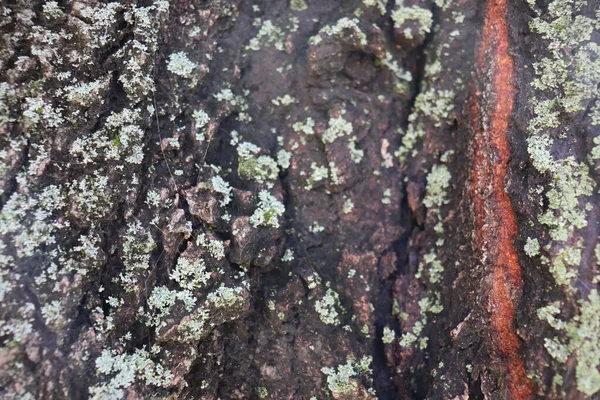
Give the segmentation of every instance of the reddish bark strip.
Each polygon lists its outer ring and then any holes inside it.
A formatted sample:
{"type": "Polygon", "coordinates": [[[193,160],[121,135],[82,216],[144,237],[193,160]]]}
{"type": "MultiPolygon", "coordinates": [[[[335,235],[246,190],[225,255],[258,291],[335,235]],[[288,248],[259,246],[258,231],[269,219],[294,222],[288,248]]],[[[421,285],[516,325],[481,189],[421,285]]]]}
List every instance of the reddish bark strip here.
{"type": "Polygon", "coordinates": [[[492,267],[490,295],[491,311],[491,326],[495,332],[494,343],[499,356],[503,358],[507,367],[507,397],[511,399],[528,399],[533,397],[532,385],[525,371],[524,363],[519,354],[519,341],[513,326],[515,312],[514,307],[514,298],[522,283],[521,270],[514,244],[517,233],[516,217],[509,197],[504,187],[510,153],[510,147],[507,135],[510,117],[513,111],[515,89],[513,85],[514,70],[512,58],[509,53],[508,31],[506,18],[507,10],[507,0],[488,0],[480,51],[478,60],[481,80],[489,83],[485,90],[492,95],[485,99],[477,92],[473,111],[473,115],[476,119],[473,168],[472,177],[474,185],[474,209],[479,245],[484,255],[482,259],[492,267]],[[485,123],[480,124],[478,120],[483,113],[485,123]]]}

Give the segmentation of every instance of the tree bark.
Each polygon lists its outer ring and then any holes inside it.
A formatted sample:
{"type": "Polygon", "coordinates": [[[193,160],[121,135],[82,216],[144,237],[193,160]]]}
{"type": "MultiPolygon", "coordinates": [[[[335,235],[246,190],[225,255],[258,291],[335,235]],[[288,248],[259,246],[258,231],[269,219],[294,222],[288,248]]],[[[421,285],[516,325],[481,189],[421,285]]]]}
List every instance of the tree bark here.
{"type": "Polygon", "coordinates": [[[597,185],[600,165],[600,17],[595,0],[512,1],[504,0],[352,0],[226,1],[212,0],[119,2],[6,0],[0,6],[0,398],[19,399],[600,399],[600,256],[597,185]]]}

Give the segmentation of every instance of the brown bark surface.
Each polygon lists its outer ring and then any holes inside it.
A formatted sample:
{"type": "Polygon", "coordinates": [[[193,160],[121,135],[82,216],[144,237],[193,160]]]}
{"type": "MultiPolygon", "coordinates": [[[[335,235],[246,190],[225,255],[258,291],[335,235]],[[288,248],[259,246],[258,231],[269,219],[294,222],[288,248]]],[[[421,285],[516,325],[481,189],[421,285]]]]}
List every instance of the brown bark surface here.
{"type": "Polygon", "coordinates": [[[600,257],[597,186],[600,163],[600,17],[595,0],[513,1],[505,0],[291,1],[191,0],[119,2],[3,0],[0,11],[0,398],[24,399],[600,399],[600,257]]]}

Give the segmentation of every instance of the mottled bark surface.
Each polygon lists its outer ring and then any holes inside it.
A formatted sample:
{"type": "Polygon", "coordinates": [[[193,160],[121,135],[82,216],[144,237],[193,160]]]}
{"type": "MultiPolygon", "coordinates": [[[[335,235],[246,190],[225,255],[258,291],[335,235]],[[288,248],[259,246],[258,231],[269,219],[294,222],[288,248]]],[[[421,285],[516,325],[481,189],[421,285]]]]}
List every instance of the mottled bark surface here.
{"type": "Polygon", "coordinates": [[[600,258],[597,181],[600,164],[600,13],[594,0],[514,1],[504,0],[366,1],[228,1],[190,0],[124,2],[2,0],[0,6],[0,397],[10,399],[543,399],[600,399],[600,258]]]}

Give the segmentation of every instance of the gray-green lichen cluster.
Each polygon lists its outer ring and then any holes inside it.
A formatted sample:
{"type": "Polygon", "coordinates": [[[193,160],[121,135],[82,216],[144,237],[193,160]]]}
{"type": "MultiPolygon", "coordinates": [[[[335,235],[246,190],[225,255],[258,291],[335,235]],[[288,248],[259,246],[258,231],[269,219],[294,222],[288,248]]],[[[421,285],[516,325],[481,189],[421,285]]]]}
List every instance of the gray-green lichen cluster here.
{"type": "MultiPolygon", "coordinates": [[[[591,164],[594,169],[598,152],[593,148],[582,152],[573,144],[578,141],[574,126],[567,122],[585,116],[593,127],[599,123],[600,109],[598,104],[600,76],[600,47],[591,41],[593,31],[600,28],[597,15],[595,19],[582,14],[589,2],[584,1],[556,0],[549,4],[546,12],[540,11],[534,3],[530,4],[536,16],[530,23],[531,30],[542,37],[548,48],[534,62],[535,79],[530,83],[539,95],[530,101],[533,116],[527,128],[527,145],[532,164],[548,183],[541,187],[532,189],[531,199],[543,194],[548,207],[539,214],[537,220],[548,229],[549,238],[528,238],[524,249],[527,255],[535,257],[548,268],[555,280],[571,296],[575,291],[579,299],[579,312],[569,320],[562,319],[569,311],[565,304],[557,301],[538,309],[538,316],[557,331],[558,336],[545,338],[545,347],[552,358],[563,363],[569,361],[575,363],[578,390],[589,396],[600,391],[600,354],[597,318],[599,304],[597,289],[588,290],[579,284],[583,252],[587,245],[582,233],[589,228],[589,213],[592,208],[591,197],[596,194],[596,183],[592,178],[591,164]],[[570,151],[565,153],[554,151],[559,146],[570,151]]],[[[563,380],[561,374],[553,381],[560,386],[563,380]]]]}
{"type": "MultiPolygon", "coordinates": [[[[185,388],[184,376],[198,356],[195,344],[220,325],[238,318],[248,310],[250,284],[244,271],[234,269],[225,258],[227,243],[213,233],[220,220],[194,227],[184,206],[178,178],[194,166],[191,157],[186,165],[172,165],[169,155],[188,143],[186,135],[195,140],[198,152],[212,138],[214,128],[208,105],[194,106],[191,115],[181,113],[181,93],[202,83],[212,53],[204,57],[183,48],[164,54],[161,48],[171,13],[168,1],[149,2],[142,6],[115,2],[66,6],[49,0],[38,10],[2,4],[0,12],[15,27],[11,45],[2,49],[0,68],[9,81],[0,83],[0,193],[3,197],[0,215],[0,299],[3,304],[0,332],[8,346],[1,347],[3,388],[15,398],[41,398],[42,389],[26,365],[32,360],[57,386],[51,389],[65,398],[73,398],[68,382],[86,379],[86,391],[92,399],[119,399],[135,393],[145,398],[151,390],[185,388]],[[158,73],[163,85],[167,80],[174,98],[157,100],[158,73]],[[184,354],[177,350],[176,343],[187,343],[184,354]],[[160,180],[158,170],[166,171],[169,181],[160,180]],[[162,124],[171,125],[172,130],[161,130],[162,124]],[[149,336],[147,342],[140,343],[140,336],[149,336]],[[90,322],[81,326],[81,318],[90,322]]],[[[253,149],[242,151],[251,144],[242,141],[237,150],[249,156],[240,160],[239,177],[260,185],[247,217],[253,230],[277,228],[286,208],[271,190],[280,168],[274,159],[253,149]]],[[[195,217],[202,213],[194,195],[204,196],[227,223],[232,216],[233,189],[224,170],[203,163],[198,184],[190,192],[186,206],[195,217]]],[[[250,121],[245,98],[225,88],[212,97],[225,108],[236,109],[239,121],[250,121]]],[[[277,154],[282,169],[289,165],[289,153],[277,154]]],[[[185,28],[192,41],[197,34],[193,27],[185,28]]],[[[235,231],[231,234],[235,239],[245,232],[235,231]]],[[[289,105],[288,97],[280,102],[289,105]]]]}
{"type": "MultiPolygon", "coordinates": [[[[349,358],[345,364],[341,364],[336,367],[324,367],[320,370],[327,376],[327,385],[329,390],[334,394],[340,395],[356,394],[358,389],[356,378],[360,375],[365,373],[370,375],[372,372],[369,367],[372,362],[372,357],[368,356],[365,356],[357,362],[349,358]]],[[[370,393],[374,395],[376,393],[372,392],[370,393]]]]}
{"type": "MultiPolygon", "coordinates": [[[[436,222],[432,230],[440,235],[432,249],[424,255],[419,265],[415,278],[423,282],[427,288],[426,295],[418,301],[419,309],[419,318],[412,324],[412,328],[404,332],[399,339],[399,344],[403,347],[411,347],[417,342],[419,349],[423,350],[427,347],[428,337],[422,334],[425,327],[428,322],[428,315],[433,316],[443,311],[443,307],[441,303],[441,294],[437,288],[443,280],[444,266],[436,254],[443,248],[444,240],[441,235],[444,231],[441,207],[448,203],[447,194],[450,184],[451,176],[446,165],[442,163],[433,165],[427,176],[426,194],[423,203],[427,208],[432,220],[436,222]]],[[[441,159],[448,160],[447,153],[441,159]]],[[[405,315],[402,319],[406,320],[409,315],[405,315]]]]}

